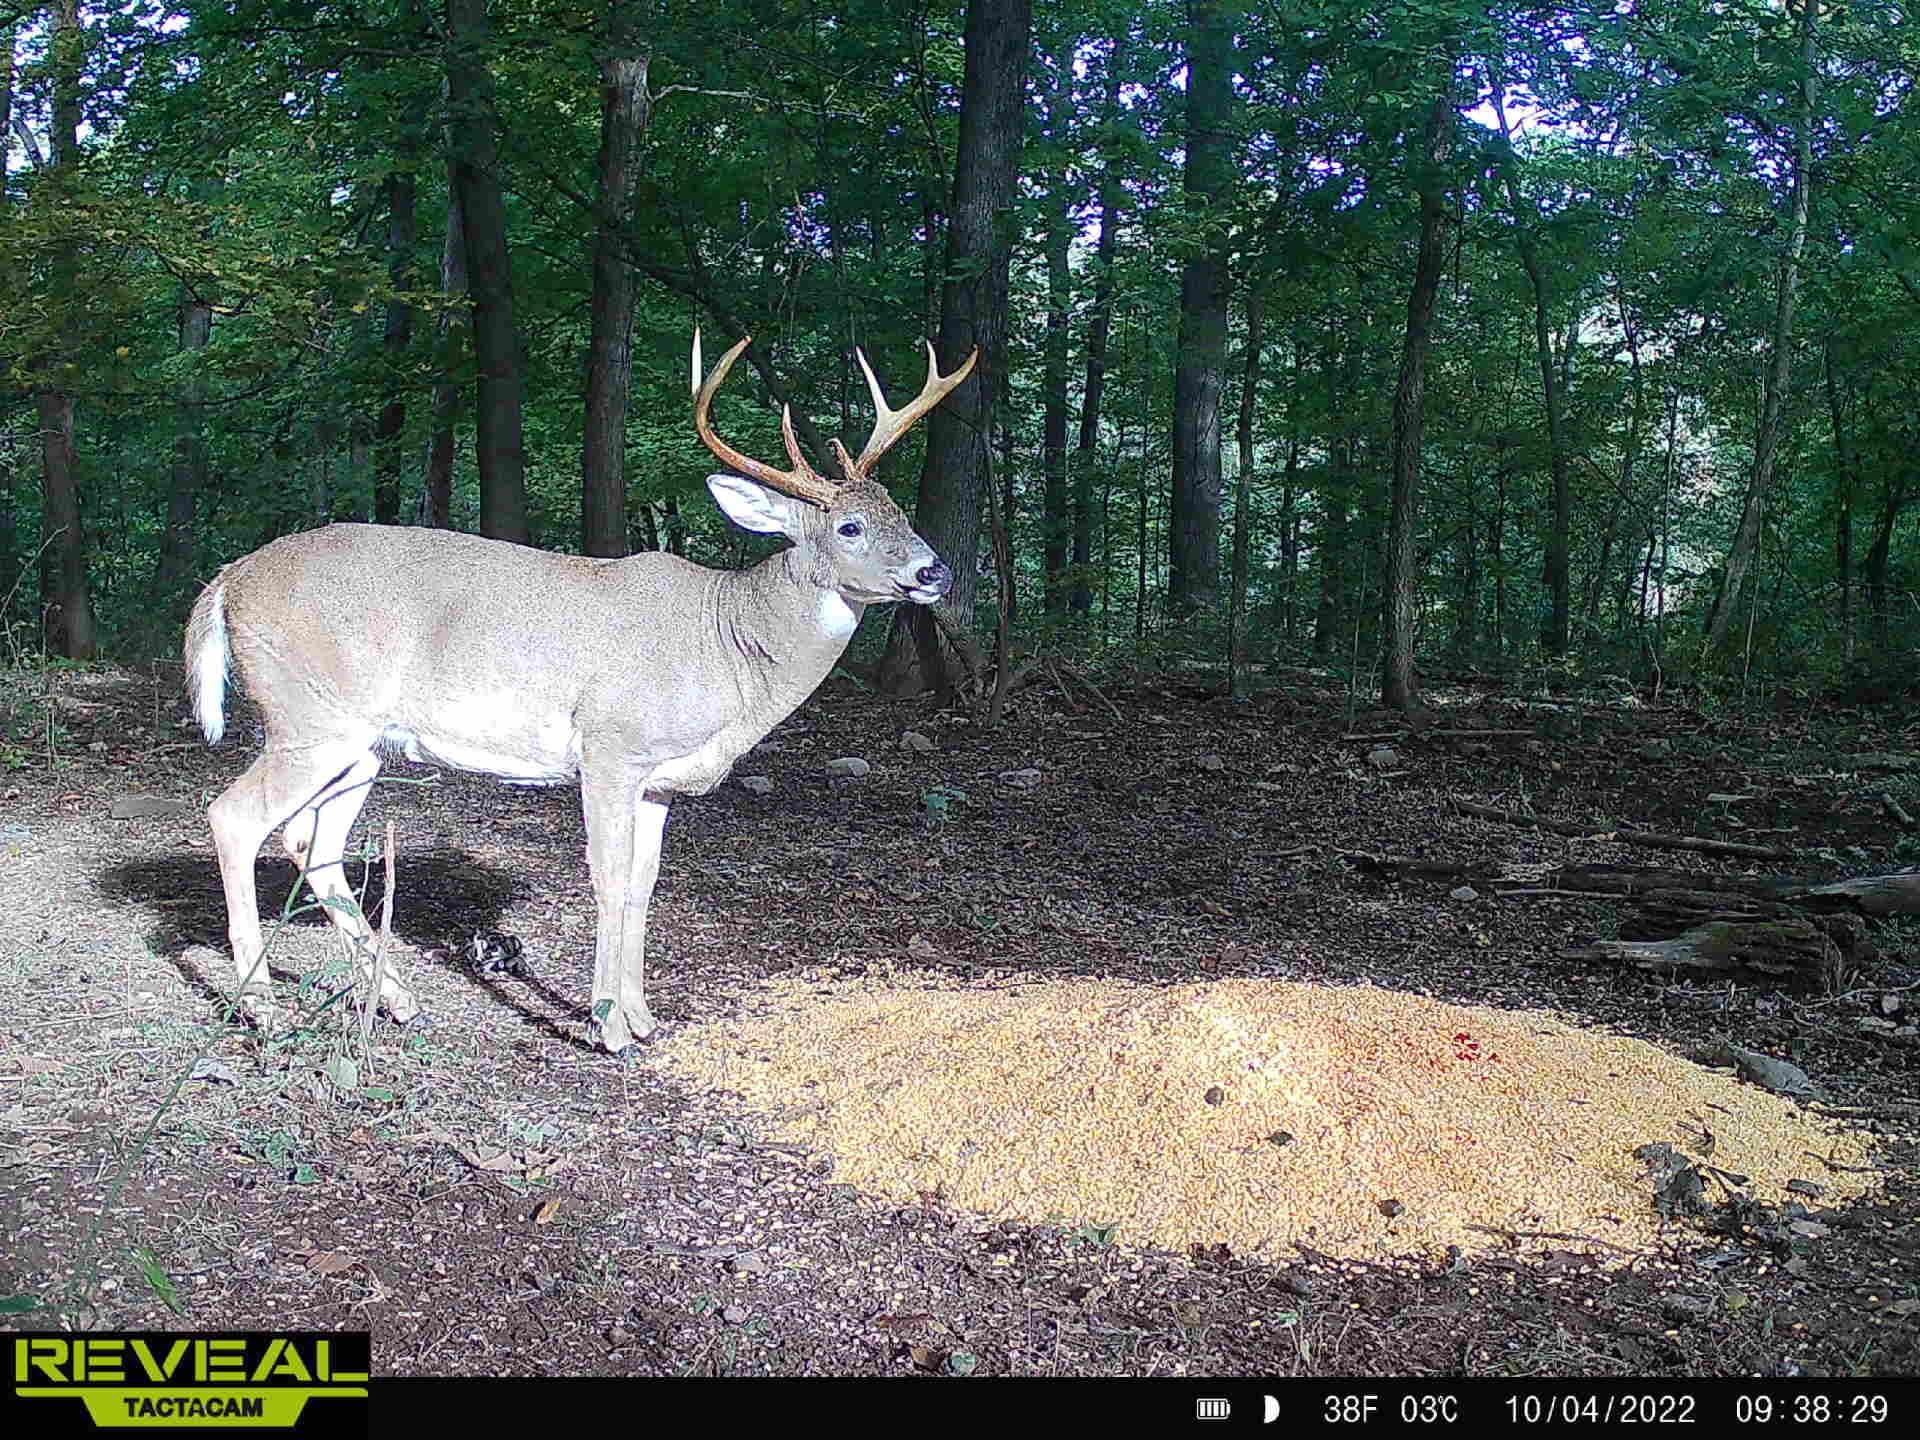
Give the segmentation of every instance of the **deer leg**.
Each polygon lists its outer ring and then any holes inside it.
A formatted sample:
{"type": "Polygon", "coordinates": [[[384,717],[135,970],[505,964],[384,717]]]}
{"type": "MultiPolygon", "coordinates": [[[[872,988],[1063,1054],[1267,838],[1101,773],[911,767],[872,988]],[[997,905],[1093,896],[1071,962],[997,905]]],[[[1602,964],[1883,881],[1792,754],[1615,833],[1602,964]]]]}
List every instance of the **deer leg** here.
{"type": "Polygon", "coordinates": [[[209,821],[221,869],[241,1010],[260,1024],[271,1017],[272,995],[259,916],[254,866],[263,841],[308,800],[366,753],[363,747],[343,742],[295,750],[270,746],[209,808],[209,821]]]}
{"type": "MultiPolygon", "coordinates": [[[[356,984],[371,986],[375,942],[373,929],[347,880],[343,857],[350,832],[382,765],[377,754],[368,753],[338,776],[295,814],[286,827],[284,842],[288,854],[299,864],[309,888],[345,941],[353,958],[356,984]]],[[[381,968],[379,1002],[397,1022],[404,1023],[418,1013],[419,1004],[397,974],[397,956],[387,955],[381,968]]]]}
{"type": "Polygon", "coordinates": [[[659,844],[667,807],[641,799],[637,780],[621,766],[607,772],[583,766],[582,789],[590,865],[597,905],[596,950],[591,1027],[601,1047],[616,1054],[649,1034],[655,1026],[644,1000],[643,977],[646,910],[658,868],[659,844]]]}
{"type": "Polygon", "coordinates": [[[636,800],[631,859],[621,933],[622,948],[619,958],[619,1007],[635,1039],[645,1038],[656,1026],[644,997],[644,954],[650,898],[657,882],[668,804],[643,799],[636,800]]]}

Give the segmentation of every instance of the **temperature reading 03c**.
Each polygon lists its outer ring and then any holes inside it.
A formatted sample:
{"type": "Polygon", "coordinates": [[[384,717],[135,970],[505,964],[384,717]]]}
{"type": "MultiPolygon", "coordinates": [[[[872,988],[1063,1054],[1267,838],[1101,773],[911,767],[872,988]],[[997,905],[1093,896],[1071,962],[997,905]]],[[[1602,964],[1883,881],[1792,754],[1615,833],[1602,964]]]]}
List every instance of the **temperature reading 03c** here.
{"type": "Polygon", "coordinates": [[[1408,1394],[1401,1397],[1399,1407],[1399,1418],[1404,1424],[1453,1424],[1459,1420],[1459,1396],[1452,1394],[1408,1394]]]}

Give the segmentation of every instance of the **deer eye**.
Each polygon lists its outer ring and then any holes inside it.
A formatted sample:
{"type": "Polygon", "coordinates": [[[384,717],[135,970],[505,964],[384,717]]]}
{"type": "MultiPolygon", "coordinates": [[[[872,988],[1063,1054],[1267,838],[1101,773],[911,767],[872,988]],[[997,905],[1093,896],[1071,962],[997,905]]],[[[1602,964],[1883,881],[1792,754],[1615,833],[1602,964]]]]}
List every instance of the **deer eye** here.
{"type": "Polygon", "coordinates": [[[863,534],[864,528],[861,522],[856,519],[850,519],[838,525],[838,534],[847,539],[857,539],[863,534]]]}

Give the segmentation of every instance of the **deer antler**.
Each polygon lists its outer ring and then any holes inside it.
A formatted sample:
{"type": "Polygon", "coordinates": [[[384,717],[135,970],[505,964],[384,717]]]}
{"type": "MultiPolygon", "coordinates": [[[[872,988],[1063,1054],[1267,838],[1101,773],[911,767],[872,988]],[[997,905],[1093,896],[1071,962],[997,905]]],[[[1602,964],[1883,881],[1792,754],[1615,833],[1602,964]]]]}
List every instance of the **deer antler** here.
{"type": "Polygon", "coordinates": [[[917,421],[936,407],[970,375],[979,357],[978,346],[955,371],[945,377],[939,374],[933,344],[927,341],[928,377],[919,396],[898,412],[889,408],[880,385],[862,351],[856,347],[856,356],[864,374],[876,409],[877,419],[871,435],[857,460],[852,459],[837,439],[830,442],[848,475],[868,479],[872,467],[917,421]]]}
{"type": "Polygon", "coordinates": [[[712,401],[731,368],[750,343],[751,337],[744,337],[723,355],[711,375],[702,380],[703,365],[700,336],[697,327],[693,341],[691,383],[695,401],[694,425],[701,440],[723,462],[743,474],[786,493],[824,507],[832,506],[839,486],[810,467],[802,455],[793,427],[790,406],[782,407],[782,435],[793,469],[786,472],[746,456],[719,438],[713,430],[709,413],[712,401]]]}

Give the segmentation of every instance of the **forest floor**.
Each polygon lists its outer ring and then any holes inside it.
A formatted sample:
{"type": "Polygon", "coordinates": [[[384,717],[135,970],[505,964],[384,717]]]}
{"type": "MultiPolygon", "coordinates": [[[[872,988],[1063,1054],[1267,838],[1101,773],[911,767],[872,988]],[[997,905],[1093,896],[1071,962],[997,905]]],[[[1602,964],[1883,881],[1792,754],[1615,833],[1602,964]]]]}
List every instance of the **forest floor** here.
{"type": "MultiPolygon", "coordinates": [[[[0,677],[10,696],[51,685],[0,734],[0,1291],[45,1307],[3,1322],[33,1328],[371,1328],[376,1367],[388,1374],[838,1374],[1658,1376],[1920,1375],[1919,926],[1870,921],[1877,954],[1801,993],[1562,958],[1572,943],[1617,932],[1621,901],[1546,890],[1456,897],[1453,880],[1383,879],[1352,853],[1548,865],[1602,862],[1750,873],[1752,860],[1649,851],[1608,838],[1611,824],[1801,851],[1767,870],[1831,880],[1915,863],[1920,727],[1905,710],[1714,712],[1607,697],[1526,699],[1448,690],[1421,734],[1380,713],[1349,718],[1335,683],[1294,672],[1242,704],[1166,679],[1108,683],[1104,698],[1037,687],[1018,693],[1001,728],[831,682],[715,795],[675,805],[649,934],[648,997],[668,1032],[731,1012],[768,976],[896,961],[967,986],[1019,977],[1096,975],[1155,984],[1252,977],[1411,991],[1443,1001],[1553,1014],[1703,1060],[1722,1042],[1794,1060],[1848,1116],[1884,1137],[1885,1185],[1874,1198],[1785,1217],[1722,1200],[1628,1262],[1579,1236],[1433,1257],[1143,1249],[1083,1216],[1044,1224],[878,1199],[835,1179],[833,1157],[772,1139],[770,1121],[722,1093],[689,1093],[648,1052],[616,1061],[584,1043],[594,916],[576,795],[393,766],[364,813],[368,834],[397,822],[397,932],[430,1026],[376,1025],[365,1053],[347,1005],[322,1006],[335,948],[323,920],[302,915],[275,934],[272,956],[282,999],[299,994],[304,1028],[266,1038],[217,1021],[229,975],[221,888],[202,808],[250,759],[244,710],[217,751],[198,742],[172,679],[103,671],[0,677]],[[483,976],[462,958],[476,932],[522,941],[529,973],[483,976]],[[1456,798],[1593,826],[1567,837],[1461,814],[1456,798]],[[859,779],[826,773],[842,755],[872,762],[859,779]]],[[[278,916],[296,875],[272,841],[260,861],[262,911],[278,916]]]]}

